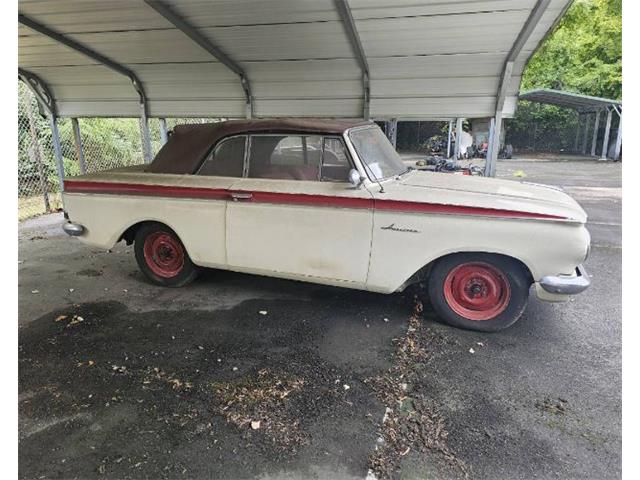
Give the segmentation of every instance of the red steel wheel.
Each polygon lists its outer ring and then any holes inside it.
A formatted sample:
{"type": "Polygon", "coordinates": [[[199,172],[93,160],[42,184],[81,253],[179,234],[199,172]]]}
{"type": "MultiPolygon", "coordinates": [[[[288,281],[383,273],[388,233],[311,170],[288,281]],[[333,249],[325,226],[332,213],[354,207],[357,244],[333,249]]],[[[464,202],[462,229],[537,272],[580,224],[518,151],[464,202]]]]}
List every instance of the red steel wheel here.
{"type": "Polygon", "coordinates": [[[184,266],[185,258],[184,248],[178,240],[168,232],[158,231],[148,235],[145,239],[143,248],[144,258],[149,269],[155,274],[163,278],[172,278],[178,275],[184,266]]]}
{"type": "Polygon", "coordinates": [[[197,277],[199,269],[191,260],[186,248],[176,233],[166,225],[158,222],[146,222],[139,226],[136,232],[134,242],[135,258],[142,273],[154,284],[169,287],[179,287],[189,284],[197,277]]]}
{"type": "Polygon", "coordinates": [[[493,319],[506,310],[511,298],[511,288],[508,280],[503,272],[491,265],[481,262],[469,262],[458,265],[445,276],[443,288],[444,297],[449,307],[457,314],[467,319],[475,321],[484,321],[493,319]]]}

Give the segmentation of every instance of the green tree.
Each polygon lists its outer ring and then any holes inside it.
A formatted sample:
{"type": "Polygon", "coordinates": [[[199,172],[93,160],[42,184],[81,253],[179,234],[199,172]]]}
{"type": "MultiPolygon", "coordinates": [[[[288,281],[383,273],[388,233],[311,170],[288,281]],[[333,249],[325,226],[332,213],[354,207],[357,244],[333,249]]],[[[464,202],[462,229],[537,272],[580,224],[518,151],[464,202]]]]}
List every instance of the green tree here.
{"type": "Polygon", "coordinates": [[[622,94],[622,11],[621,0],[576,0],[560,22],[556,30],[533,56],[528,64],[523,76],[522,91],[538,88],[551,88],[565,90],[588,95],[620,99],[622,94]]]}
{"type": "MultiPolygon", "coordinates": [[[[523,74],[521,91],[548,88],[607,98],[622,99],[622,9],[621,0],[575,0],[555,30],[529,61],[523,74]]],[[[515,117],[507,122],[507,141],[520,150],[524,147],[539,150],[563,151],[573,149],[577,120],[574,111],[552,106],[520,101],[515,117]]]]}

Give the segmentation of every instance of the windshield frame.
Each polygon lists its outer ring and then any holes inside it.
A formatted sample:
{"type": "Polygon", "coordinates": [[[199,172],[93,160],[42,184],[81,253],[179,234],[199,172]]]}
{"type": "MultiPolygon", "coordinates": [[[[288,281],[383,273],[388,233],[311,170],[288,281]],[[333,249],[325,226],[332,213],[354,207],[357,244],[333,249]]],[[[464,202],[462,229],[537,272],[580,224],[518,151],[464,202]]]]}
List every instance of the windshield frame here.
{"type": "MultiPolygon", "coordinates": [[[[381,182],[396,179],[400,176],[410,171],[410,167],[405,167],[400,157],[396,151],[396,154],[403,167],[403,170],[384,177],[376,177],[371,168],[371,166],[360,152],[351,136],[351,132],[357,132],[365,130],[377,129],[388,140],[378,125],[372,124],[374,125],[367,125],[354,127],[349,129],[345,132],[345,136],[348,137],[349,142],[357,156],[364,172],[368,179],[373,182],[381,182]]],[[[389,145],[393,148],[393,147],[389,141],[389,145]]]]}

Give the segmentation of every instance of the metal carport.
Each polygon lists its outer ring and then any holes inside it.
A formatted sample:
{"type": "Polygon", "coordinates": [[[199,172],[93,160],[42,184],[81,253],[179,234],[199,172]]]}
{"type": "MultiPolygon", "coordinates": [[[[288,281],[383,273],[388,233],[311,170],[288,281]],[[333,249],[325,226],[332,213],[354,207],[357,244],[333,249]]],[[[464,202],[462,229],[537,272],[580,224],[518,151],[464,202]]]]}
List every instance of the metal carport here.
{"type": "Polygon", "coordinates": [[[578,94],[570,92],[548,89],[537,89],[523,93],[519,97],[520,99],[539,103],[548,104],[575,110],[578,115],[578,125],[576,131],[575,150],[578,150],[578,144],[581,123],[580,118],[584,118],[584,133],[582,139],[582,153],[587,154],[587,136],[591,115],[595,116],[594,120],[590,154],[595,157],[596,153],[598,132],[601,114],[606,112],[606,121],[600,159],[607,160],[613,111],[617,114],[619,119],[613,157],[614,160],[619,160],[622,142],[622,102],[617,100],[578,94]]]}
{"type": "Polygon", "coordinates": [[[569,7],[571,0],[466,0],[452,1],[418,0],[306,0],[129,1],[89,2],[81,0],[20,0],[19,5],[19,75],[34,90],[50,116],[56,144],[56,117],[138,116],[142,118],[147,161],[150,156],[147,118],[174,116],[264,117],[283,116],[369,117],[378,120],[445,120],[488,117],[493,120],[486,174],[494,175],[502,118],[514,115],[521,76],[525,63],[569,7]]]}

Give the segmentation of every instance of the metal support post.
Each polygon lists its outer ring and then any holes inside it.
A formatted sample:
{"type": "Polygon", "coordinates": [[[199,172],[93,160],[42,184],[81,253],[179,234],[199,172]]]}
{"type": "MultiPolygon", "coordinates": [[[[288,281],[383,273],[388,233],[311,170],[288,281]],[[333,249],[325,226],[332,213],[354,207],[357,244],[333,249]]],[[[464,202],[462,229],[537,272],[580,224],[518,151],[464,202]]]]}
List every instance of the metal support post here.
{"type": "Polygon", "coordinates": [[[385,128],[386,134],[389,140],[395,149],[397,142],[397,119],[392,119],[385,122],[385,128]]]}
{"type": "Polygon", "coordinates": [[[348,0],[334,0],[334,3],[340,17],[347,36],[355,57],[361,70],[363,86],[363,118],[369,121],[370,107],[370,76],[367,58],[349,5],[348,0]]]}
{"type": "Polygon", "coordinates": [[[84,152],[79,123],[77,118],[71,118],[72,124],[76,149],[78,158],[80,171],[83,175],[87,173],[86,163],[85,159],[84,152]]]}
{"type": "Polygon", "coordinates": [[[460,117],[456,119],[455,141],[454,156],[454,161],[458,161],[461,153],[460,144],[461,135],[463,127],[463,118],[460,117]]]}
{"type": "Polygon", "coordinates": [[[607,116],[604,135],[602,146],[601,155],[600,160],[606,160],[608,155],[608,151],[610,131],[612,118],[612,110],[607,108],[607,116]]]}
{"type": "Polygon", "coordinates": [[[497,159],[500,147],[500,143],[503,111],[508,92],[515,63],[520,53],[531,36],[550,4],[552,0],[537,0],[526,21],[507,55],[501,75],[499,85],[496,93],[495,112],[495,122],[492,137],[490,141],[485,168],[485,175],[490,176],[495,176],[497,159]]]}
{"type": "Polygon", "coordinates": [[[620,113],[619,116],[619,122],[617,132],[613,161],[617,161],[621,158],[620,157],[622,138],[622,118],[620,113]]]}
{"type": "Polygon", "coordinates": [[[585,117],[584,128],[584,132],[582,141],[582,145],[581,154],[586,155],[587,148],[587,144],[588,130],[591,118],[591,114],[586,114],[585,117]]]}
{"type": "Polygon", "coordinates": [[[153,155],[151,147],[149,127],[148,120],[144,106],[145,105],[141,105],[140,127],[141,131],[142,146],[143,152],[144,162],[149,163],[152,161],[153,155]]]}
{"type": "Polygon", "coordinates": [[[56,116],[50,116],[50,122],[52,137],[52,142],[54,151],[54,155],[56,163],[58,177],[60,186],[61,199],[64,209],[64,203],[62,195],[64,191],[64,167],[59,135],[59,133],[56,116]]]}
{"type": "Polygon", "coordinates": [[[502,124],[502,111],[496,112],[496,116],[491,119],[489,142],[485,167],[485,176],[490,177],[494,177],[496,174],[496,167],[497,159],[500,148],[500,140],[502,124]]]}
{"type": "Polygon", "coordinates": [[[599,123],[601,112],[602,111],[598,110],[595,115],[594,132],[593,130],[591,149],[591,156],[595,156],[596,154],[597,136],[598,138],[599,123]]]}
{"type": "Polygon", "coordinates": [[[578,150],[579,139],[580,131],[580,124],[581,116],[578,112],[577,116],[576,125],[576,132],[573,150],[575,152],[579,151],[578,150]]]}
{"type": "Polygon", "coordinates": [[[448,124],[447,148],[447,158],[450,158],[451,154],[451,142],[453,125],[453,121],[451,119],[448,124]]]}
{"type": "Polygon", "coordinates": [[[168,140],[168,134],[166,120],[165,118],[159,118],[160,132],[161,139],[163,146],[168,140]]]}

